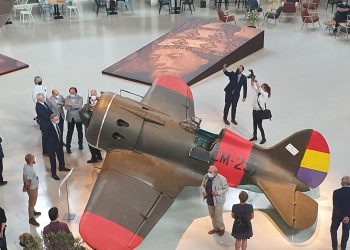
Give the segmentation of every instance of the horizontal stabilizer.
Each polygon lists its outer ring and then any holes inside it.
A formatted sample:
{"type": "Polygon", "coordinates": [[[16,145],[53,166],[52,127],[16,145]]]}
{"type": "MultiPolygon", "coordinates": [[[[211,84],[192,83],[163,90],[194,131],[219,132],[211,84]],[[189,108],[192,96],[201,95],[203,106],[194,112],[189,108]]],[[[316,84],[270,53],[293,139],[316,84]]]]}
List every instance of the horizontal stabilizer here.
{"type": "Polygon", "coordinates": [[[269,200],[282,217],[285,222],[291,227],[297,229],[304,229],[308,228],[314,224],[317,218],[318,208],[318,203],[308,196],[296,190],[296,185],[288,183],[284,184],[265,180],[256,181],[257,184],[265,194],[269,200]]]}

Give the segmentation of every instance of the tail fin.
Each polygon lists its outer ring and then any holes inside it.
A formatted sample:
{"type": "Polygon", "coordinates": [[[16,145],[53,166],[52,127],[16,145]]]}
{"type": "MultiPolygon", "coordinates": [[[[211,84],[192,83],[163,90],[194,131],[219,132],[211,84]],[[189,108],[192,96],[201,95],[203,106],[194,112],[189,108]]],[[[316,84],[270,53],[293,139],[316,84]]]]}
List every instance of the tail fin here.
{"type": "Polygon", "coordinates": [[[309,129],[300,131],[292,135],[270,149],[270,153],[276,158],[285,169],[292,173],[299,180],[306,184],[311,188],[315,188],[321,184],[327,175],[330,163],[330,154],[327,142],[321,134],[315,130],[309,129]]]}

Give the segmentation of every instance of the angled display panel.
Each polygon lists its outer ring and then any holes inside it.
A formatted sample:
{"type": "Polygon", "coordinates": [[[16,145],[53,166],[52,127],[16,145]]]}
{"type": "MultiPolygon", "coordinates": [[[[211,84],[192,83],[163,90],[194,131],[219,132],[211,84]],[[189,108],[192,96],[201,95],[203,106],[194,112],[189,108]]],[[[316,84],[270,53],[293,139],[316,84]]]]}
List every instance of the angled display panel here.
{"type": "Polygon", "coordinates": [[[2,54],[0,54],[0,76],[5,74],[13,72],[19,70],[29,67],[30,66],[22,62],[16,60],[12,58],[6,56],[2,54]]]}
{"type": "Polygon", "coordinates": [[[169,75],[178,77],[182,79],[189,85],[191,85],[222,69],[222,63],[231,64],[251,54],[264,47],[264,31],[258,29],[239,26],[220,22],[216,19],[212,20],[195,19],[189,21],[182,25],[177,27],[161,37],[104,70],[101,73],[146,84],[151,85],[156,77],[164,75],[169,75]]]}
{"type": "Polygon", "coordinates": [[[14,1],[12,0],[0,0],[0,27],[6,23],[6,22],[9,18],[13,7],[14,1]]]}

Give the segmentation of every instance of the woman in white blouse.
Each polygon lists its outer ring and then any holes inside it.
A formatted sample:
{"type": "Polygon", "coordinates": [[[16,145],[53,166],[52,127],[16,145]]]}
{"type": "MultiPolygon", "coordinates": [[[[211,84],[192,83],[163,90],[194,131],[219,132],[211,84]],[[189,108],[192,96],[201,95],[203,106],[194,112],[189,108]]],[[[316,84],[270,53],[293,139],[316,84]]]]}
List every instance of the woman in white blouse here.
{"type": "Polygon", "coordinates": [[[256,141],[257,139],[257,127],[259,128],[261,135],[262,139],[260,143],[260,144],[264,144],[266,141],[264,130],[262,126],[262,122],[263,120],[260,115],[260,111],[265,109],[266,107],[266,103],[267,99],[271,96],[271,90],[270,86],[266,83],[264,83],[260,85],[254,77],[252,77],[251,80],[251,85],[256,94],[255,95],[253,103],[253,137],[249,140],[252,141],[256,141]]]}

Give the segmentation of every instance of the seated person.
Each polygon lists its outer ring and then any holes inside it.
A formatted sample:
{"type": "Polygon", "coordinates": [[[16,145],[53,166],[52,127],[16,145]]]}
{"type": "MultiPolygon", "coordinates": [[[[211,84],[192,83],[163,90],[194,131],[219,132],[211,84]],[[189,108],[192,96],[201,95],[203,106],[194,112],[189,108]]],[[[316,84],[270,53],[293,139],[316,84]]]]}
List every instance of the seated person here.
{"type": "Polygon", "coordinates": [[[334,18],[333,18],[336,23],[335,28],[333,31],[335,34],[338,30],[339,24],[341,22],[345,22],[347,19],[347,15],[350,15],[350,4],[346,2],[341,2],[343,3],[338,4],[336,10],[336,12],[334,18]]]}

